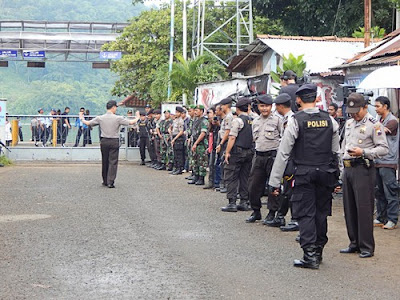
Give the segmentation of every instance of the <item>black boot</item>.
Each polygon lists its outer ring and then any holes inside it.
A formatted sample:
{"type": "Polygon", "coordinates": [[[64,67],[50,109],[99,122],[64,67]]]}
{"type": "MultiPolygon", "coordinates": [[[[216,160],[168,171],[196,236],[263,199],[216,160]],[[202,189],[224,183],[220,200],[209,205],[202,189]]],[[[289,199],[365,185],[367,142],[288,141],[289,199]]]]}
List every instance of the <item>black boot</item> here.
{"type": "Polygon", "coordinates": [[[254,211],[248,219],[246,219],[246,223],[253,223],[257,221],[257,220],[261,220],[262,218],[260,211],[254,211]]]}
{"type": "Polygon", "coordinates": [[[145,161],[143,160],[142,160],[140,165],[145,165],[145,161]]]}
{"type": "Polygon", "coordinates": [[[303,251],[304,252],[303,259],[298,260],[294,260],[294,266],[296,267],[314,269],[318,269],[319,267],[319,262],[317,258],[316,247],[314,246],[309,246],[311,247],[304,248],[303,251]]]}
{"type": "Polygon", "coordinates": [[[226,206],[221,208],[222,211],[225,212],[237,212],[236,199],[229,199],[229,204],[226,206]]]}
{"type": "Polygon", "coordinates": [[[180,169],[178,169],[173,173],[171,174],[174,175],[178,175],[183,174],[182,169],[178,168],[180,169]]]}
{"type": "Polygon", "coordinates": [[[176,172],[178,170],[174,168],[175,169],[173,169],[168,173],[171,174],[172,174],[176,172]]]}
{"type": "Polygon", "coordinates": [[[248,201],[240,200],[239,204],[237,206],[237,210],[242,211],[248,211],[252,209],[250,207],[248,201]]]}
{"type": "Polygon", "coordinates": [[[316,248],[315,248],[317,260],[319,264],[322,262],[323,258],[323,248],[325,247],[321,246],[316,246],[316,248]]]}
{"type": "Polygon", "coordinates": [[[269,212],[264,221],[263,222],[264,225],[269,225],[267,224],[273,222],[274,218],[275,218],[275,214],[276,212],[272,210],[269,210],[269,212]]]}
{"type": "Polygon", "coordinates": [[[159,168],[156,169],[158,170],[166,170],[166,168],[165,164],[161,164],[159,168]]]}
{"type": "Polygon", "coordinates": [[[194,175],[194,178],[187,183],[190,184],[197,184],[195,183],[199,180],[199,176],[198,175],[194,175]]]}
{"type": "Polygon", "coordinates": [[[195,185],[205,185],[204,178],[204,176],[199,176],[199,178],[195,183],[195,185]]]}
{"type": "Polygon", "coordinates": [[[185,177],[185,179],[189,180],[193,180],[194,178],[194,174],[190,174],[192,175],[185,177]]]}
{"type": "Polygon", "coordinates": [[[172,165],[170,163],[167,168],[167,171],[172,171],[173,169],[172,165]]]}
{"type": "Polygon", "coordinates": [[[275,217],[272,221],[266,221],[266,225],[272,227],[278,227],[285,226],[285,220],[283,216],[279,216],[275,217]]]}
{"type": "Polygon", "coordinates": [[[283,226],[280,227],[280,230],[285,231],[299,231],[299,229],[298,222],[292,219],[287,225],[283,226]]]}
{"type": "Polygon", "coordinates": [[[213,189],[214,187],[213,183],[211,182],[210,182],[204,187],[202,188],[205,189],[213,189]]]}

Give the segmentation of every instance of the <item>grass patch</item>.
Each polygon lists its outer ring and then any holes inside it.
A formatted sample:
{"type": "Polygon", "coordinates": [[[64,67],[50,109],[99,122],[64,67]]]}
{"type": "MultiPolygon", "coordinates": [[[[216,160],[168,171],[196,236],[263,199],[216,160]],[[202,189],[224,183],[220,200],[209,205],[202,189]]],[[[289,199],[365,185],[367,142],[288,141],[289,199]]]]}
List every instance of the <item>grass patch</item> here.
{"type": "Polygon", "coordinates": [[[11,163],[13,162],[4,155],[1,155],[0,158],[0,164],[6,165],[5,166],[13,164],[11,163]]]}

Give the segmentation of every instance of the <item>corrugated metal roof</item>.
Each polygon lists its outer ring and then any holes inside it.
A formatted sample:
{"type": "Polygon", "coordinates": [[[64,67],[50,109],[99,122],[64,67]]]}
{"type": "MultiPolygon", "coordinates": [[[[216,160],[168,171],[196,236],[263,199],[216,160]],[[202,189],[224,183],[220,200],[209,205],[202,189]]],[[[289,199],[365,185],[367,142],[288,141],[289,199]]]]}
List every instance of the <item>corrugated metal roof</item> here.
{"type": "MultiPolygon", "coordinates": [[[[264,39],[273,39],[290,40],[294,40],[315,41],[325,41],[344,42],[364,42],[364,39],[362,38],[339,37],[335,36],[324,36],[320,37],[308,36],[286,36],[278,35],[260,34],[262,35],[257,35],[257,38],[264,39]]],[[[374,39],[374,43],[376,41],[382,40],[380,39],[374,39]]]]}
{"type": "Polygon", "coordinates": [[[286,57],[291,53],[296,56],[304,55],[304,60],[307,64],[307,69],[312,73],[320,73],[329,71],[331,67],[342,63],[359,52],[364,48],[363,42],[353,40],[351,41],[341,41],[319,40],[289,39],[276,39],[278,38],[266,39],[261,38],[261,41],[276,52],[281,56],[285,55],[286,57]]]}
{"type": "Polygon", "coordinates": [[[393,56],[383,56],[378,58],[370,59],[366,61],[358,61],[347,64],[344,64],[337,67],[335,67],[335,69],[339,69],[340,68],[344,69],[350,67],[359,67],[363,66],[380,65],[384,64],[387,65],[395,65],[400,63],[400,55],[395,55],[393,56]]]}

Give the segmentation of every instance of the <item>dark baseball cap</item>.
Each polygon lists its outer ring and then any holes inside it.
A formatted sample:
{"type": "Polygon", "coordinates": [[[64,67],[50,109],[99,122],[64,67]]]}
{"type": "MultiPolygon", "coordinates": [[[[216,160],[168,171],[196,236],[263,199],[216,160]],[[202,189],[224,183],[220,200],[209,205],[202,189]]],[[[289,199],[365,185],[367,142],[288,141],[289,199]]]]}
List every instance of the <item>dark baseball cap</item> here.
{"type": "Polygon", "coordinates": [[[160,109],[156,109],[155,111],[154,109],[154,114],[161,114],[161,110],[160,109]]]}
{"type": "Polygon", "coordinates": [[[291,70],[288,70],[284,72],[280,77],[280,79],[285,79],[285,80],[289,79],[293,79],[293,78],[297,77],[296,73],[291,70]],[[287,79],[284,78],[286,77],[287,79]]]}
{"type": "Polygon", "coordinates": [[[219,104],[222,105],[226,105],[232,103],[232,99],[229,97],[222,99],[219,104]]]}
{"type": "Polygon", "coordinates": [[[309,95],[310,93],[310,95],[315,93],[316,94],[318,88],[317,85],[316,85],[312,83],[308,83],[310,84],[306,84],[302,85],[299,89],[298,88],[295,94],[298,96],[309,95]]]}
{"type": "Polygon", "coordinates": [[[357,113],[361,110],[359,109],[363,107],[366,105],[366,102],[363,95],[356,93],[352,93],[348,96],[347,103],[346,113],[351,113],[349,114],[357,113]]]}
{"type": "Polygon", "coordinates": [[[245,97],[240,97],[242,98],[239,98],[236,104],[236,108],[237,106],[240,110],[240,107],[247,107],[250,102],[250,100],[249,99],[245,97]]]}
{"type": "Polygon", "coordinates": [[[182,107],[178,106],[175,108],[176,111],[181,113],[185,111],[184,110],[182,107]]]}
{"type": "Polygon", "coordinates": [[[110,109],[115,106],[116,107],[118,107],[117,102],[115,100],[111,100],[107,102],[106,107],[108,109],[110,109]]]}

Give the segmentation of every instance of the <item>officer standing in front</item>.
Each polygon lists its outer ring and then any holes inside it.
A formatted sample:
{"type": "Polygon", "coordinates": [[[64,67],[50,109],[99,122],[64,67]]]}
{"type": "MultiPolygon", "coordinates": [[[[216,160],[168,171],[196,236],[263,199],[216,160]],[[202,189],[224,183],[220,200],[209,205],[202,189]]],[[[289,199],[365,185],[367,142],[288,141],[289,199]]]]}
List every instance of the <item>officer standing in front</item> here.
{"type": "Polygon", "coordinates": [[[221,208],[222,211],[227,212],[237,212],[237,210],[249,211],[248,203],[249,199],[248,182],[252,164],[252,160],[254,152],[253,145],[252,124],[252,120],[248,115],[248,108],[249,100],[245,98],[240,98],[236,105],[236,110],[238,117],[233,119],[225,154],[225,181],[227,188],[227,197],[229,202],[227,206],[221,208]],[[238,185],[239,186],[240,204],[236,205],[238,185]]]}
{"type": "Polygon", "coordinates": [[[171,135],[172,135],[172,139],[171,143],[173,148],[174,154],[174,166],[175,170],[172,171],[172,175],[181,175],[184,167],[184,161],[185,157],[184,150],[185,150],[184,145],[185,141],[184,132],[184,121],[181,117],[181,115],[184,110],[182,107],[179,106],[175,108],[176,110],[175,115],[176,117],[172,124],[170,131],[171,135]]]}
{"type": "Polygon", "coordinates": [[[117,106],[116,100],[109,100],[106,105],[107,113],[103,115],[95,117],[95,118],[89,121],[85,120],[83,112],[80,113],[79,117],[82,123],[88,126],[92,126],[100,125],[101,135],[100,147],[102,155],[102,171],[103,185],[111,188],[115,188],[114,183],[117,173],[119,150],[119,143],[120,127],[121,125],[126,126],[135,124],[138,119],[129,120],[121,116],[116,116],[117,106]]]}
{"type": "Polygon", "coordinates": [[[374,119],[368,112],[368,103],[361,94],[355,93],[351,93],[347,100],[347,107],[346,112],[350,114],[352,118],[346,121],[344,138],[342,148],[344,169],[342,177],[343,187],[343,200],[345,217],[347,230],[350,243],[347,248],[340,250],[340,253],[359,253],[360,259],[374,256],[375,245],[373,233],[374,193],[376,172],[373,160],[384,156],[388,154],[389,150],[383,125],[374,119]]]}
{"type": "MultiPolygon", "coordinates": [[[[269,177],[276,154],[280,143],[282,128],[282,120],[276,115],[271,113],[273,100],[270,95],[261,95],[256,98],[260,114],[261,115],[254,119],[252,125],[253,139],[255,142],[256,155],[253,159],[249,182],[249,196],[251,207],[253,211],[252,215],[245,221],[248,223],[252,223],[257,220],[261,220],[261,197],[263,196],[265,188],[265,184],[269,177]]],[[[279,207],[278,196],[268,195],[268,205],[269,213],[265,222],[271,222],[275,219],[275,214],[279,207]]]]}
{"type": "Polygon", "coordinates": [[[306,84],[299,88],[296,93],[297,97],[296,101],[302,108],[289,122],[278,150],[269,181],[270,189],[275,195],[279,195],[279,186],[291,153],[296,167],[294,178],[294,184],[292,200],[292,214],[298,220],[300,231],[300,244],[304,253],[303,259],[294,261],[294,267],[318,269],[322,258],[322,251],[328,240],[327,235],[327,217],[331,214],[332,198],[332,193],[337,182],[338,164],[337,154],[339,150],[338,124],[327,112],[319,110],[316,106],[317,85],[313,84],[306,84]]]}

